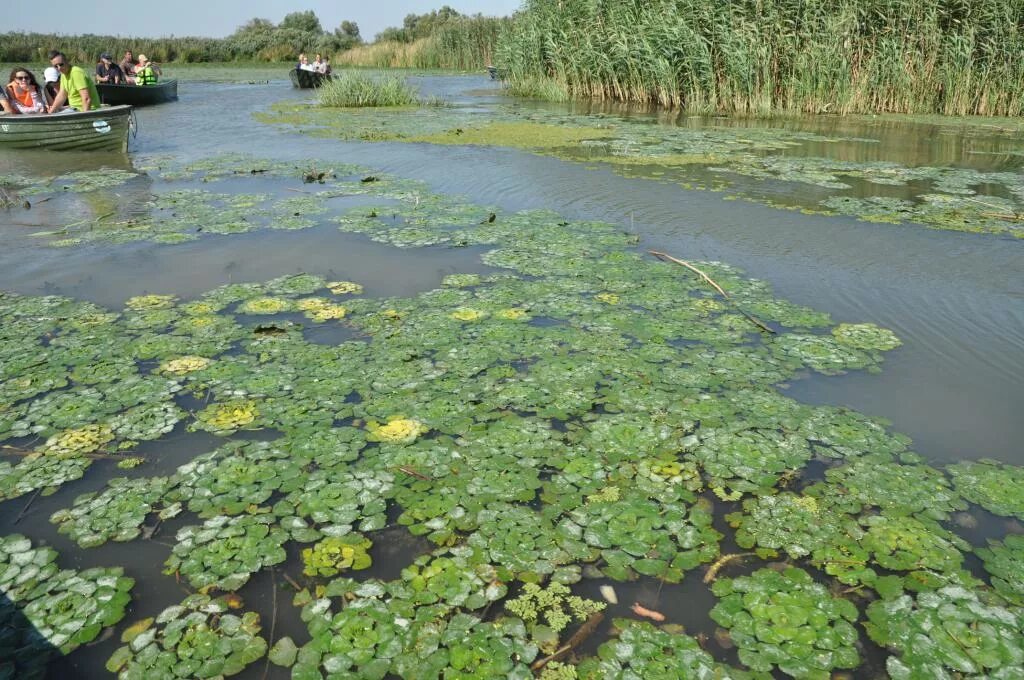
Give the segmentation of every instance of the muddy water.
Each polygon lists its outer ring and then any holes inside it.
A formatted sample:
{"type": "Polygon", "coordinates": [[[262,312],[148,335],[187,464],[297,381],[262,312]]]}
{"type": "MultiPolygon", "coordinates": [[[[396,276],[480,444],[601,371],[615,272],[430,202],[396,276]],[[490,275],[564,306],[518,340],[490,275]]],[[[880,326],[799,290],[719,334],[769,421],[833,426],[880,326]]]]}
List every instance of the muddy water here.
{"type": "MultiPolygon", "coordinates": [[[[786,393],[806,402],[841,405],[890,419],[895,430],[911,435],[920,454],[939,462],[989,457],[1022,465],[1020,407],[1024,402],[1024,239],[937,231],[919,227],[869,224],[850,218],[800,214],[742,201],[724,201],[719,193],[684,190],[673,183],[623,177],[608,170],[510,149],[377,143],[351,143],[312,138],[252,121],[251,114],[282,98],[309,99],[309,93],[291,90],[284,79],[264,84],[182,82],[178,103],[138,111],[139,131],[128,158],[0,155],[0,173],[14,169],[45,174],[100,165],[126,167],[164,156],[180,161],[233,151],[278,159],[317,159],[362,165],[427,182],[434,190],[509,209],[549,208],[571,219],[609,220],[641,236],[641,245],[688,259],[722,260],[742,267],[749,275],[770,281],[779,296],[830,313],[836,321],[869,321],[894,330],[905,344],[887,355],[882,373],[796,381],[786,393]]],[[[431,248],[401,251],[341,232],[329,224],[303,231],[213,236],[170,247],[146,243],[53,249],[27,234],[103,213],[113,204],[143,200],[155,187],[142,177],[111,192],[0,213],[0,288],[31,294],[61,294],[113,306],[141,293],[174,293],[186,299],[227,282],[262,280],[298,271],[363,282],[369,295],[406,295],[437,286],[446,273],[483,270],[475,250],[431,248]]],[[[1022,141],[937,125],[827,122],[835,134],[879,140],[802,150],[809,155],[841,153],[843,158],[1020,171],[1022,141]]],[[[125,565],[138,580],[129,620],[151,615],[181,598],[182,588],[156,572],[171,548],[159,542],[115,544],[91,551],[79,550],[46,521],[52,511],[69,505],[76,494],[98,488],[115,472],[98,466],[51,498],[40,499],[15,527],[14,518],[27,499],[0,504],[0,533],[22,532],[55,546],[64,566],[125,565]]],[[[694,632],[713,630],[713,624],[687,602],[711,602],[707,588],[692,575],[681,586],[665,590],[646,582],[620,586],[621,608],[637,599],[660,608],[694,632]]],[[[425,94],[444,94],[463,105],[487,107],[501,96],[484,77],[416,77],[425,94]]],[[[148,452],[168,469],[214,447],[214,438],[176,431],[148,452]]],[[[117,645],[114,640],[77,652],[59,664],[53,677],[106,677],[101,665],[117,645]]],[[[274,608],[275,578],[263,572],[240,592],[270,622],[274,608]]],[[[278,592],[276,635],[291,634],[300,644],[307,636],[286,595],[278,592]]],[[[399,564],[424,547],[376,542],[374,564],[399,564]]],[[[787,128],[823,132],[823,121],[782,122],[787,128]]],[[[658,122],[654,115],[632,114],[639,124],[658,122]]],[[[671,122],[691,127],[710,123],[688,118],[671,122]]],[[[250,678],[262,675],[262,662],[248,669],[250,678]]],[[[163,541],[172,541],[175,524],[162,531],[163,541]]],[[[282,568],[297,571],[297,552],[282,568]]],[[[806,186],[780,187],[798,197],[806,186]]]]}

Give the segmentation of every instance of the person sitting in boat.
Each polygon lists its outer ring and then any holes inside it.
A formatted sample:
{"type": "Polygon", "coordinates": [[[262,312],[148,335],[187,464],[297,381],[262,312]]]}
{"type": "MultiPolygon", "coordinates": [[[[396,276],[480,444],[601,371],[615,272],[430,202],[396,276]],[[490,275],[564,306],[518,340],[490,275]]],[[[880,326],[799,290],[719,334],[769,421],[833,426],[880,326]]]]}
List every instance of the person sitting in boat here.
{"type": "Polygon", "coordinates": [[[96,66],[96,83],[100,83],[118,85],[126,84],[125,76],[119,65],[113,64],[111,55],[105,52],[100,55],[100,60],[96,66]]]}
{"type": "Polygon", "coordinates": [[[309,63],[308,58],[305,54],[301,54],[300,56],[298,69],[308,71],[314,71],[313,65],[309,63]]]}
{"type": "Polygon", "coordinates": [[[317,53],[314,60],[311,65],[313,71],[317,72],[321,72],[322,64],[322,58],[321,54],[317,53]]]}
{"type": "Polygon", "coordinates": [[[127,84],[135,84],[135,63],[132,51],[127,49],[124,54],[123,58],[119,64],[119,67],[124,75],[127,84]]]}
{"type": "Polygon", "coordinates": [[[9,84],[5,87],[5,93],[12,106],[21,114],[46,113],[49,101],[32,72],[24,68],[16,68],[11,71],[9,84]]]}
{"type": "Polygon", "coordinates": [[[44,84],[43,88],[48,102],[52,102],[56,97],[59,88],[60,74],[59,70],[51,66],[44,69],[44,84]]]}
{"type": "Polygon", "coordinates": [[[145,54],[140,54],[138,58],[138,63],[135,69],[135,80],[137,85],[144,86],[157,84],[158,78],[161,73],[159,66],[149,61],[145,54]]]}
{"type": "Polygon", "coordinates": [[[319,67],[318,72],[325,75],[331,75],[331,68],[330,63],[328,57],[324,57],[319,67]]]}
{"type": "Polygon", "coordinates": [[[101,103],[95,84],[84,69],[78,66],[72,66],[63,53],[57,51],[51,60],[51,65],[60,71],[60,87],[54,100],[50,105],[48,111],[53,113],[62,109],[66,103],[75,111],[86,111],[100,108],[101,103]]]}
{"type": "Polygon", "coordinates": [[[5,114],[13,114],[15,110],[8,100],[6,94],[4,90],[0,89],[0,115],[5,114]]]}

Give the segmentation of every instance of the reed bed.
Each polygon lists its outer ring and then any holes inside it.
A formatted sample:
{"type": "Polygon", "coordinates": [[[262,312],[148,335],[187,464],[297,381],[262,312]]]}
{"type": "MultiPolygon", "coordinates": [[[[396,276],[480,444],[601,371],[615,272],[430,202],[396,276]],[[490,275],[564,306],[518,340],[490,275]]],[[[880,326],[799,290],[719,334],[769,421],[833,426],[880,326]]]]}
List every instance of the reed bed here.
{"type": "Polygon", "coordinates": [[[504,68],[512,91],[550,98],[576,97],[651,103],[703,113],[718,112],[761,114],[783,111],[853,113],[886,112],[922,114],[1017,116],[1024,112],[1024,6],[1020,0],[885,0],[835,0],[828,2],[801,0],[734,0],[726,3],[697,0],[527,0],[499,39],[494,61],[504,68]]]}
{"type": "Polygon", "coordinates": [[[259,59],[255,53],[248,53],[225,39],[195,37],[145,38],[94,35],[68,36],[34,33],[12,33],[0,34],[0,62],[37,63],[46,62],[47,52],[52,49],[62,50],[74,63],[89,64],[95,63],[102,52],[109,52],[119,60],[126,50],[146,54],[151,60],[162,63],[173,62],[195,63],[216,61],[221,62],[244,60],[249,61],[259,59]]]}
{"type": "Polygon", "coordinates": [[[508,19],[485,17],[465,17],[449,21],[435,29],[431,35],[408,42],[393,40],[384,40],[371,44],[356,47],[338,55],[334,63],[349,66],[380,68],[431,68],[467,71],[480,70],[492,63],[498,39],[502,32],[510,23],[508,19]]]}
{"type": "Polygon", "coordinates": [[[348,71],[336,75],[332,81],[324,83],[318,90],[320,106],[349,108],[356,107],[384,107],[405,106],[418,103],[418,92],[401,77],[387,75],[376,77],[363,73],[348,71]]]}

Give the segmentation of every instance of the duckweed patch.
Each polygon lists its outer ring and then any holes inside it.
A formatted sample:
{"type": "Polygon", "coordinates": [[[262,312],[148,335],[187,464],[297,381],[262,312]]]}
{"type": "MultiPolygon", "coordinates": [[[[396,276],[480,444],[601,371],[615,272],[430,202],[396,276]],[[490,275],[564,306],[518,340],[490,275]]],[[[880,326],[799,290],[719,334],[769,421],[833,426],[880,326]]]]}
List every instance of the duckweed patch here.
{"type": "MultiPolygon", "coordinates": [[[[508,213],[429,193],[413,182],[368,182],[383,202],[335,217],[339,227],[397,247],[479,245],[496,274],[450,274],[439,287],[410,297],[366,298],[359,283],[304,274],[222,286],[189,301],[154,292],[114,311],[56,296],[0,295],[0,445],[0,490],[5,498],[58,487],[114,460],[145,459],[131,475],[71,500],[50,519],[83,548],[139,539],[160,521],[181,515],[164,572],[200,592],[131,629],[107,666],[124,677],[232,675],[268,653],[256,614],[232,614],[236,591],[262,571],[301,556],[305,574],[290,574],[310,639],[299,647],[275,646],[275,661],[292,667],[293,676],[529,678],[546,651],[572,638],[598,606],[566,592],[583,578],[661,579],[667,597],[706,564],[742,659],[753,675],[769,668],[799,675],[859,667],[848,626],[861,618],[872,622],[873,638],[893,651],[890,669],[946,667],[946,642],[911,651],[897,617],[936,637],[927,618],[947,604],[993,628],[997,641],[1021,634],[1002,600],[1014,597],[1015,540],[981,554],[996,580],[992,589],[963,571],[969,544],[941,523],[971,502],[1006,515],[1019,515],[1019,467],[989,461],[930,468],[884,422],[845,409],[797,403],[775,388],[804,374],[877,369],[898,338],[870,324],[836,324],[826,315],[774,298],[768,286],[721,262],[698,263],[732,298],[729,304],[688,271],[634,251],[635,239],[610,223],[572,222],[544,210],[508,213]],[[139,443],[160,440],[174,428],[200,430],[225,441],[154,475],[139,443]],[[788,570],[730,579],[721,552],[724,507],[738,544],[765,559],[786,559],[788,570]],[[387,530],[425,538],[397,578],[374,578],[373,557],[387,530]],[[346,328],[355,339],[328,345],[306,341],[303,328],[346,328]],[[765,335],[737,307],[780,330],[765,335]],[[854,587],[840,598],[825,589],[836,581],[854,587]],[[820,567],[828,584],[812,580],[802,567],[820,567]],[[274,441],[231,439],[243,429],[274,441]],[[824,480],[806,475],[811,462],[825,468],[824,480]],[[317,312],[343,305],[345,314],[317,312]]],[[[746,678],[678,629],[619,619],[595,657],[578,650],[548,673],[586,677],[660,677],[680,669],[746,678]]],[[[17,604],[37,589],[64,587],[50,552],[8,536],[18,570],[0,569],[0,588],[17,604]]],[[[1014,668],[1015,652],[978,642],[974,669],[950,665],[965,674],[1014,668]]],[[[101,628],[120,618],[130,579],[103,571],[118,605],[100,620],[101,628]]],[[[57,648],[99,633],[94,619],[76,616],[84,627],[55,638],[57,648]]],[[[98,607],[97,597],[82,595],[83,608],[98,607]]]]}

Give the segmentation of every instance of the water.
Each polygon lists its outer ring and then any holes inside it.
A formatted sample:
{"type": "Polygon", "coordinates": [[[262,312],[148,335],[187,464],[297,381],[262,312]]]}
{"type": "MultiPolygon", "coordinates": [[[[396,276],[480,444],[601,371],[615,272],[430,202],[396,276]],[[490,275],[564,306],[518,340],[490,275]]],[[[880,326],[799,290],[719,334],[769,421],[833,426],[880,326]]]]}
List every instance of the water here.
{"type": "MultiPolygon", "coordinates": [[[[597,219],[616,223],[641,236],[641,247],[662,250],[681,258],[725,261],[773,284],[778,296],[830,313],[836,321],[869,321],[896,331],[904,347],[887,354],[881,375],[856,372],[839,378],[809,378],[795,382],[786,392],[801,401],[847,406],[892,420],[894,430],[911,435],[920,454],[939,463],[987,457],[1022,465],[1020,405],[1024,403],[1024,239],[865,223],[850,218],[800,214],[742,201],[724,201],[718,193],[685,190],[670,182],[626,178],[608,169],[502,148],[344,142],[312,138],[252,121],[251,114],[281,99],[309,100],[311,95],[276,79],[266,84],[181,82],[179,103],[138,110],[139,136],[130,145],[130,159],[37,155],[0,157],[0,171],[53,173],[100,163],[118,168],[157,155],[181,161],[234,151],[278,159],[320,159],[359,164],[428,183],[433,190],[508,209],[548,208],[572,219],[597,219]]],[[[212,236],[181,246],[96,244],[72,249],[51,249],[27,234],[102,215],[111,207],[142,200],[155,188],[147,177],[112,190],[0,213],[0,288],[28,294],[60,294],[117,307],[129,297],[148,292],[173,293],[187,299],[226,282],[262,280],[298,271],[363,282],[369,295],[407,295],[436,287],[448,272],[486,271],[474,250],[432,248],[401,251],[338,231],[332,224],[297,232],[258,231],[242,235],[212,236]]],[[[826,120],[786,121],[787,128],[883,140],[804,149],[804,153],[862,159],[1020,171],[1019,138],[943,126],[826,120]]],[[[125,564],[139,581],[128,621],[151,615],[180,598],[183,588],[134,566],[162,564],[170,547],[157,541],[107,545],[98,550],[80,551],[46,520],[81,492],[100,488],[118,470],[97,463],[85,477],[54,496],[37,500],[16,527],[13,520],[28,499],[5,502],[0,511],[0,533],[24,532],[57,548],[64,566],[125,564]]],[[[712,633],[714,626],[686,603],[712,597],[694,574],[681,587],[664,592],[651,583],[618,584],[621,604],[608,616],[623,615],[635,599],[687,622],[692,632],[712,633]]],[[[472,107],[501,100],[486,77],[424,76],[415,78],[425,94],[443,94],[472,107]]],[[[177,432],[150,447],[166,470],[214,446],[215,437],[177,432]]],[[[115,640],[80,650],[56,666],[53,676],[105,677],[101,665],[117,645],[115,640]]],[[[249,606],[262,612],[267,634],[274,600],[274,579],[264,571],[240,591],[249,606]]],[[[287,594],[278,592],[276,635],[291,634],[299,644],[307,637],[287,594]]],[[[394,545],[374,547],[375,564],[398,564],[394,545]]],[[[180,520],[166,524],[158,538],[170,542],[180,520]]],[[[301,569],[295,550],[277,571],[301,569]]],[[[638,123],[656,122],[657,116],[635,112],[638,123]]],[[[678,123],[691,127],[709,123],[684,117],[678,123]]],[[[251,667],[245,677],[262,675],[262,662],[251,667]]],[[[425,547],[402,546],[406,556],[425,547]]],[[[287,676],[271,666],[270,677],[287,676]]]]}

